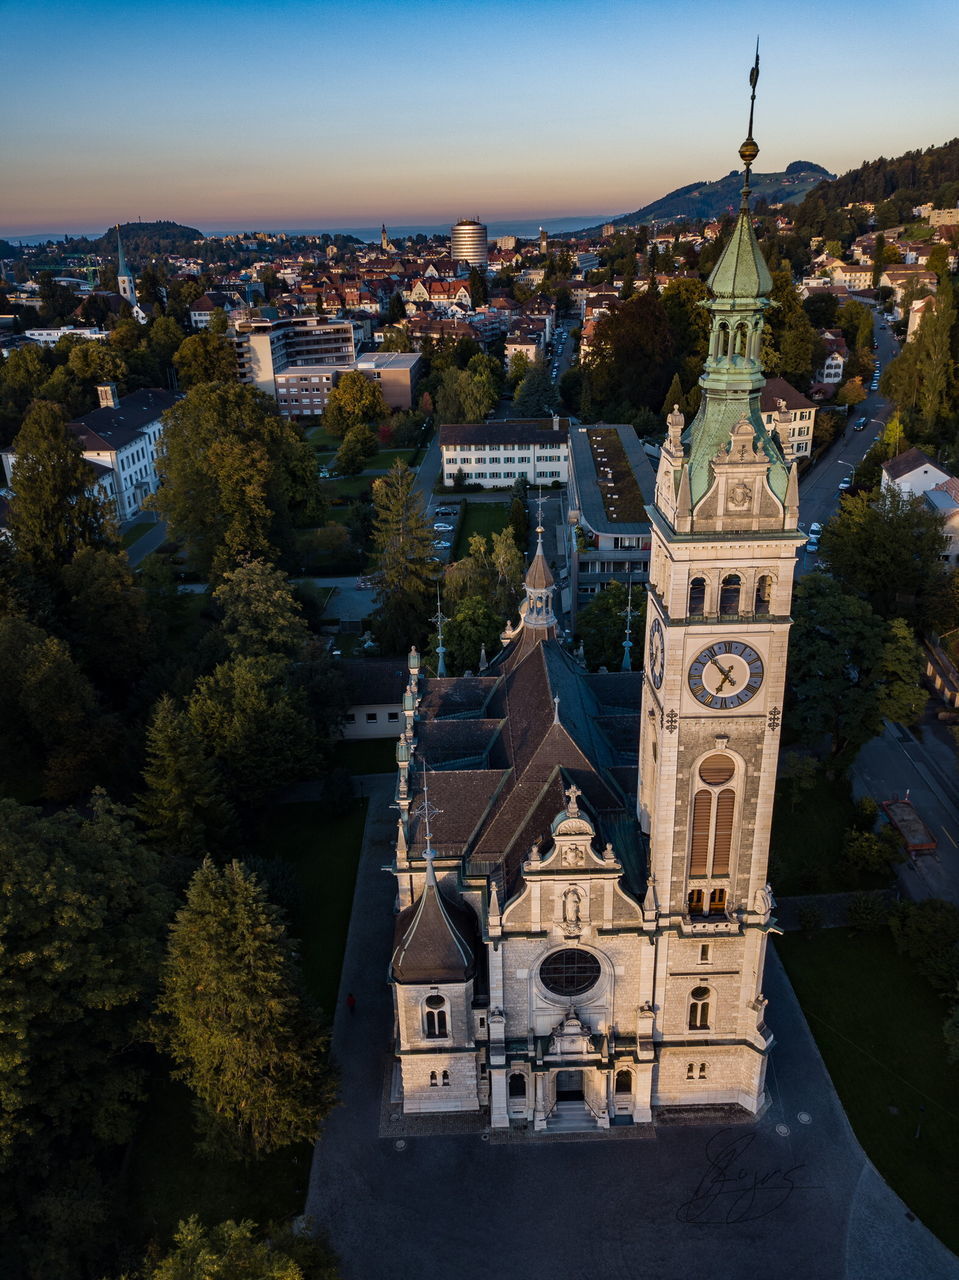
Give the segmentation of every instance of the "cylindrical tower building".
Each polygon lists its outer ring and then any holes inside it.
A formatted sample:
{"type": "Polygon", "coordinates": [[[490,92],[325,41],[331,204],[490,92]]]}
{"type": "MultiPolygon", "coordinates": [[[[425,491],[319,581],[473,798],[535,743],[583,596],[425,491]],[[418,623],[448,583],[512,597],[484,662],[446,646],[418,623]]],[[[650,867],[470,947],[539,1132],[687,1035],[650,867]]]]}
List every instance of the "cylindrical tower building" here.
{"type": "Polygon", "coordinates": [[[488,264],[488,250],[487,227],[476,219],[461,219],[451,229],[451,256],[454,262],[467,261],[470,265],[485,270],[488,264]]]}

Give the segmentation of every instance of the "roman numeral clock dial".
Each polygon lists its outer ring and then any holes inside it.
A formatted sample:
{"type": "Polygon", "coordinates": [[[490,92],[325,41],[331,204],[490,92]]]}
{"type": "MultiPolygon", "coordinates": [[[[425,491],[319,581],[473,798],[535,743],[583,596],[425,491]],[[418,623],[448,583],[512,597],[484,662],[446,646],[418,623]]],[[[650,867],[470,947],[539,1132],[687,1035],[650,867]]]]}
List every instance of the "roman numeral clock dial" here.
{"type": "Polygon", "coordinates": [[[734,640],[716,642],[702,650],[690,664],[688,672],[688,684],[693,695],[704,707],[720,710],[732,709],[747,703],[760,690],[764,677],[764,666],[759,653],[746,643],[734,640]]]}

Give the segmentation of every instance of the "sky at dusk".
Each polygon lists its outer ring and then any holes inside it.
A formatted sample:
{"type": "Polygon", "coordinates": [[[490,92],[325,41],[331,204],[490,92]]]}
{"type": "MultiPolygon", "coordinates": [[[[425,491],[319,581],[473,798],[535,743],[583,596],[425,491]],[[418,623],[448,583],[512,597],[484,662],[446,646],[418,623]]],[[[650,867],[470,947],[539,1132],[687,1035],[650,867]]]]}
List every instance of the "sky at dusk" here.
{"type": "Polygon", "coordinates": [[[762,39],[757,112],[758,172],[777,170],[800,158],[841,173],[867,159],[945,142],[959,129],[959,78],[955,71],[959,10],[955,0],[924,0],[895,8],[885,0],[805,3],[583,0],[483,0],[461,5],[442,0],[205,0],[68,0],[4,0],[0,5],[6,54],[2,90],[0,235],[101,231],[114,222],[168,218],[206,230],[448,222],[464,215],[490,220],[611,216],[631,211],[684,183],[715,179],[736,166],[748,111],[747,75],[757,33],[762,39]]]}

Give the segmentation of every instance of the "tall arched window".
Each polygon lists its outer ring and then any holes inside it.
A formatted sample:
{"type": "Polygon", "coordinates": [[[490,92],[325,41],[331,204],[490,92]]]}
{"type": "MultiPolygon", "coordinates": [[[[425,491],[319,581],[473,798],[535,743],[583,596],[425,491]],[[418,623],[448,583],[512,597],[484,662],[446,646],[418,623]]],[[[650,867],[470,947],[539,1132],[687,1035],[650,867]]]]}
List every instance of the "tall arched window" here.
{"type": "Polygon", "coordinates": [[[448,1070],[444,1070],[442,1073],[442,1087],[448,1087],[450,1083],[450,1075],[448,1070]]]}
{"type": "Polygon", "coordinates": [[[697,987],[692,990],[690,998],[688,1027],[692,1030],[709,1030],[710,992],[707,987],[697,987]]]}
{"type": "Polygon", "coordinates": [[[439,1038],[448,1036],[448,1029],[446,1000],[441,996],[432,993],[424,1002],[424,1023],[426,1036],[439,1038]]]}
{"type": "Polygon", "coordinates": [[[508,1093],[510,1098],[516,1098],[525,1099],[526,1095],[526,1079],[524,1075],[520,1073],[514,1073],[510,1075],[508,1085],[508,1093]]]}
{"type": "Polygon", "coordinates": [[[712,875],[725,876],[729,875],[731,846],[735,805],[735,794],[732,789],[724,788],[717,797],[715,827],[713,841],[712,875]]]}
{"type": "Polygon", "coordinates": [[[754,612],[758,615],[766,615],[770,614],[770,608],[773,580],[771,576],[763,574],[757,578],[754,608],[754,612]]]}
{"type": "Polygon", "coordinates": [[[628,1094],[632,1092],[632,1078],[631,1073],[627,1070],[621,1070],[617,1072],[615,1080],[615,1093],[620,1094],[628,1094]]]}
{"type": "Polygon", "coordinates": [[[687,1080],[693,1080],[695,1072],[695,1064],[691,1062],[687,1064],[686,1077],[687,1080]]]}
{"type": "Polygon", "coordinates": [[[438,1082],[437,1071],[431,1071],[429,1077],[429,1083],[430,1087],[437,1087],[438,1082]]]}
{"type": "Polygon", "coordinates": [[[700,576],[691,580],[689,585],[688,616],[703,616],[705,612],[706,580],[700,576]]]}
{"type": "Polygon", "coordinates": [[[690,863],[690,876],[707,876],[712,809],[712,794],[704,789],[696,792],[693,803],[692,832],[690,863]]]}
{"type": "Polygon", "coordinates": [[[740,611],[740,600],[742,583],[739,574],[728,574],[722,580],[720,592],[719,612],[721,616],[737,616],[740,611]]]}

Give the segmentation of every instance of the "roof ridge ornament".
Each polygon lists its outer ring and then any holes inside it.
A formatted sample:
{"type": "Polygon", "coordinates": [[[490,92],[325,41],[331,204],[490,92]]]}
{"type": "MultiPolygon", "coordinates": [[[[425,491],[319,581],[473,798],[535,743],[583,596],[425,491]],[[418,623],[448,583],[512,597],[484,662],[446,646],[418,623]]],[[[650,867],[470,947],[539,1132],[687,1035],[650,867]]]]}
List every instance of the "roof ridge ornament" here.
{"type": "Polygon", "coordinates": [[[749,82],[751,90],[749,118],[747,137],[739,149],[739,154],[744,166],[744,184],[742,190],[742,208],[747,210],[750,191],[749,181],[751,168],[759,153],[759,148],[753,137],[754,110],[756,94],[756,87],[759,76],[759,37],[757,36],[755,59],[754,64],[749,73],[749,82]]]}

